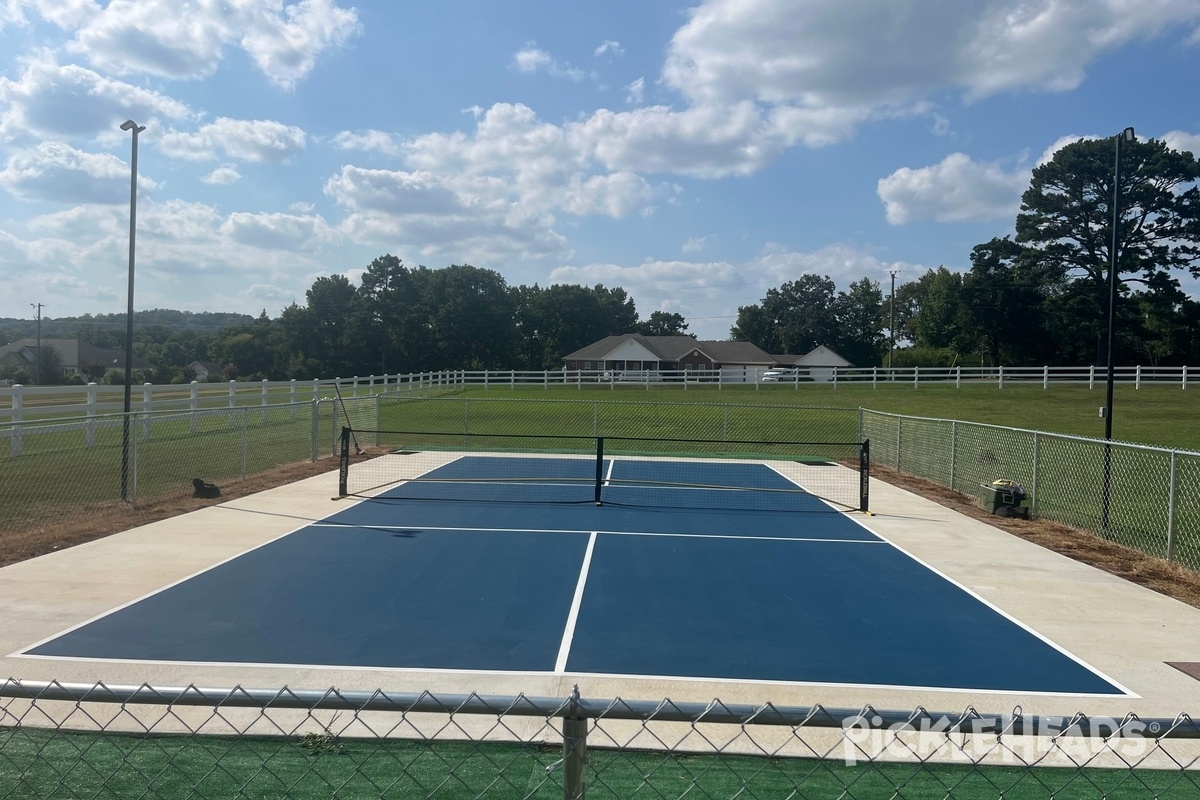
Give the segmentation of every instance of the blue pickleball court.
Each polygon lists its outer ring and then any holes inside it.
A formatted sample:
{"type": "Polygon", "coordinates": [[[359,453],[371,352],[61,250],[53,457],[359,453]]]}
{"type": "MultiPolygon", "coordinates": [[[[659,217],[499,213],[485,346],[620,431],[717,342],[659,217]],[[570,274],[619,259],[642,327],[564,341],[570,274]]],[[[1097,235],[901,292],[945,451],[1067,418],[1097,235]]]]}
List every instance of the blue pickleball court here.
{"type": "Polygon", "coordinates": [[[319,521],[24,651],[35,656],[124,660],[614,675],[1037,693],[1123,696],[1125,691],[1090,667],[872,533],[861,515],[843,513],[763,463],[612,458],[603,460],[604,503],[593,503],[596,461],[584,458],[472,455],[450,458],[417,481],[400,483],[319,521]]]}

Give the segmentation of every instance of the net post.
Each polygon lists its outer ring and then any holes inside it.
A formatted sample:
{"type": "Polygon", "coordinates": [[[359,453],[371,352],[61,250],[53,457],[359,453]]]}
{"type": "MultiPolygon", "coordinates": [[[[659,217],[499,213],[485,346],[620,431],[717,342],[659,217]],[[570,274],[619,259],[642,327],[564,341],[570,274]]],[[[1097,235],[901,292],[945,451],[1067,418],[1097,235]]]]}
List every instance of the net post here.
{"type": "Polygon", "coordinates": [[[351,429],[343,425],[341,432],[341,443],[339,459],[339,496],[348,496],[348,473],[350,458],[350,451],[351,429]]]}
{"type": "Polygon", "coordinates": [[[859,510],[866,513],[869,509],[869,475],[870,453],[870,443],[868,438],[861,443],[859,460],[860,486],[859,510]]]}
{"type": "Polygon", "coordinates": [[[604,451],[604,437],[597,436],[596,439],[596,472],[594,492],[594,501],[597,506],[602,505],[602,494],[604,451]]]}

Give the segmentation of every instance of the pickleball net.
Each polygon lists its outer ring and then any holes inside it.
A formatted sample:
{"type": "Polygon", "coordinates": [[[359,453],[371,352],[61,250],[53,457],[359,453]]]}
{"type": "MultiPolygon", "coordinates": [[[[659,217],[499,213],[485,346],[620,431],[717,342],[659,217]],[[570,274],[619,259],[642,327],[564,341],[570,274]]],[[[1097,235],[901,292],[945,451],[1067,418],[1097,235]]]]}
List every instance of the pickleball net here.
{"type": "Polygon", "coordinates": [[[339,495],[399,501],[584,503],[672,508],[784,511],[869,510],[869,443],[725,440],[511,434],[345,429],[341,437],[339,495]],[[367,453],[360,453],[353,443],[372,444],[367,453]]]}

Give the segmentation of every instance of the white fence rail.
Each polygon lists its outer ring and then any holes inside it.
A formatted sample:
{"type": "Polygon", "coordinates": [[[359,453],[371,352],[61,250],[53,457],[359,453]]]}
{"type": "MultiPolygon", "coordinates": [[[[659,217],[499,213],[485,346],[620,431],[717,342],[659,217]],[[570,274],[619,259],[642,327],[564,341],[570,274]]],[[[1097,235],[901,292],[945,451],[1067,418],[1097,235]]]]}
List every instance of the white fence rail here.
{"type": "MultiPolygon", "coordinates": [[[[1086,384],[1093,389],[1106,383],[1106,369],[1094,367],[957,367],[857,368],[805,367],[789,370],[742,367],[717,370],[668,371],[607,369],[585,370],[458,370],[302,381],[274,381],[154,385],[147,383],[131,389],[132,412],[181,411],[260,405],[292,404],[339,395],[346,398],[396,392],[417,393],[460,386],[494,389],[539,386],[607,387],[663,387],[772,385],[781,384],[797,387],[807,383],[869,383],[873,386],[907,384],[917,387],[924,383],[991,384],[1001,389],[1012,384],[1039,384],[1048,389],[1052,384],[1086,384]]],[[[89,384],[85,386],[0,387],[0,425],[56,415],[93,417],[123,411],[124,386],[89,384]]],[[[1200,376],[1200,368],[1131,366],[1115,368],[1114,381],[1140,389],[1143,385],[1172,385],[1185,389],[1200,376]]]]}

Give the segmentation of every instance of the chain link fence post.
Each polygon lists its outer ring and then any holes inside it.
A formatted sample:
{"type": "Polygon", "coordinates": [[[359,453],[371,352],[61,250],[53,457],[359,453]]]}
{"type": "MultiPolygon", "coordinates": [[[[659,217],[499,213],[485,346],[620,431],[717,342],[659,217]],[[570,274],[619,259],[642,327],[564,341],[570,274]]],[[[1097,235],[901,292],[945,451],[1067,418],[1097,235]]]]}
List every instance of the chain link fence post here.
{"type": "Polygon", "coordinates": [[[249,407],[245,405],[242,409],[242,429],[241,452],[241,467],[240,476],[243,480],[247,475],[248,450],[249,440],[249,428],[248,424],[249,412],[249,407]]]}
{"type": "Polygon", "coordinates": [[[1175,531],[1177,487],[1177,451],[1172,450],[1170,456],[1167,521],[1166,560],[1170,562],[1174,561],[1175,541],[1175,531]]]}
{"type": "Polygon", "coordinates": [[[572,691],[566,713],[563,718],[563,800],[584,800],[586,787],[587,745],[587,718],[581,714],[579,690],[577,684],[572,691]]]}

